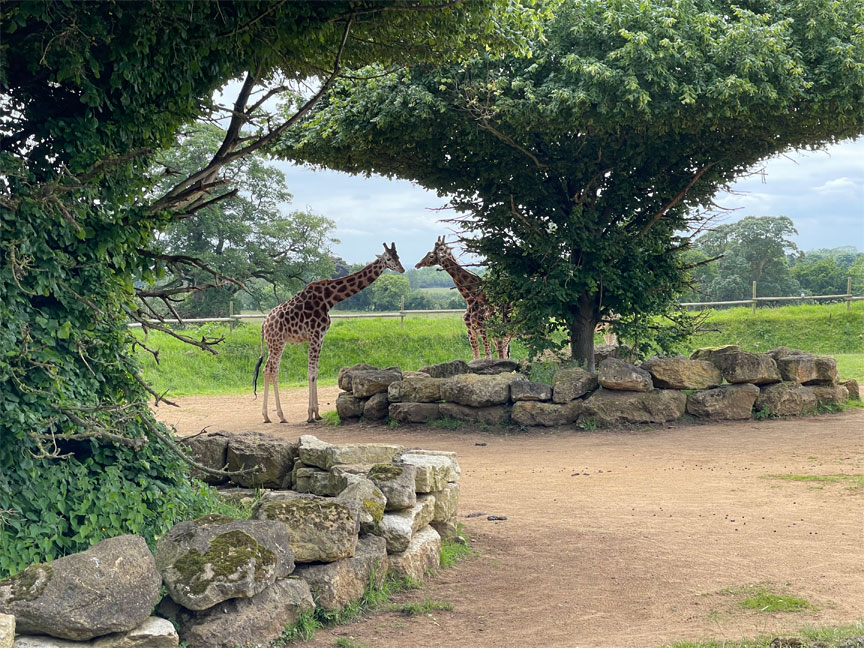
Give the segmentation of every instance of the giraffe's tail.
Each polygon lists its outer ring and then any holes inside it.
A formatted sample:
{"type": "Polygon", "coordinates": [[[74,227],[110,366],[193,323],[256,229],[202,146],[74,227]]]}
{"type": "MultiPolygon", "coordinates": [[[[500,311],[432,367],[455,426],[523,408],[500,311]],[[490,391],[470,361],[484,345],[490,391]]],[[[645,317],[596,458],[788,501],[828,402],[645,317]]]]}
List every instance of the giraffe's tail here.
{"type": "Polygon", "coordinates": [[[259,370],[263,361],[264,355],[264,347],[263,330],[262,326],[261,343],[261,353],[257,362],[255,366],[253,377],[253,394],[257,400],[257,381],[259,373],[259,370]]]}

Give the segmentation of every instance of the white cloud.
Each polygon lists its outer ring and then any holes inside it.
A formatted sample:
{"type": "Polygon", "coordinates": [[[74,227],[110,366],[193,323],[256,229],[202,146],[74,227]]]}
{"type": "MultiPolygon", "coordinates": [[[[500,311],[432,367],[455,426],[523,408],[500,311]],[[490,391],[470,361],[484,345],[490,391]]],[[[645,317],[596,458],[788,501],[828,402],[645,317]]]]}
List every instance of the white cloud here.
{"type": "Polygon", "coordinates": [[[813,188],[813,191],[822,194],[843,194],[852,197],[862,193],[862,184],[857,182],[851,178],[845,176],[836,179],[830,180],[819,186],[813,188]]]}

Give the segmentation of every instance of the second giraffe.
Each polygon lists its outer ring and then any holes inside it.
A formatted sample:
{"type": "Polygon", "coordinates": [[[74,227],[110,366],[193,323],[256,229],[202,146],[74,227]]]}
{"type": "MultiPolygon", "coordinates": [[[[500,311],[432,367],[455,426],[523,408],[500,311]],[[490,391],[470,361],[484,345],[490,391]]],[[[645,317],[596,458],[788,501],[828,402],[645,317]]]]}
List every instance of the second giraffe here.
{"type": "MultiPolygon", "coordinates": [[[[480,358],[478,337],[482,339],[486,359],[492,357],[490,343],[490,338],[487,334],[487,321],[493,317],[495,310],[488,300],[482,289],[482,279],[459,265],[450,249],[441,235],[437,240],[433,249],[416,264],[416,268],[429,267],[440,265],[453,279],[455,286],[466,302],[466,311],[463,318],[466,326],[469,340],[472,348],[474,359],[480,358]]],[[[510,336],[493,339],[499,358],[509,358],[509,346],[510,336]]]]}

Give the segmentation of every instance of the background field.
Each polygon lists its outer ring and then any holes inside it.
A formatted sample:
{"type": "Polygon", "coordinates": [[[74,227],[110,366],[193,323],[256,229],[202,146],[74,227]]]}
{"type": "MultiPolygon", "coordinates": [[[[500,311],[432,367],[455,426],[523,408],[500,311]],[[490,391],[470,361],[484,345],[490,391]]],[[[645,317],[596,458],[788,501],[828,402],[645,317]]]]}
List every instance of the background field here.
{"type": "MultiPolygon", "coordinates": [[[[843,304],[820,306],[794,306],[757,310],[755,315],[747,308],[711,312],[703,333],[694,337],[683,353],[702,346],[737,344],[748,350],[763,351],[782,345],[835,356],[842,376],[864,381],[864,303],[857,302],[848,313],[843,304]]],[[[379,319],[335,320],[327,335],[320,360],[319,373],[321,385],[334,385],[340,368],[361,362],[379,366],[399,366],[404,370],[413,370],[425,365],[460,358],[470,359],[471,353],[461,318],[457,317],[407,318],[402,329],[398,319],[379,319]]],[[[260,353],[260,322],[237,325],[232,332],[225,326],[212,324],[185,330],[184,334],[199,338],[203,335],[226,336],[215,356],[193,348],[163,334],[150,333],[147,345],[158,350],[160,362],[158,366],[148,352],[138,351],[145,378],[160,391],[169,390],[173,395],[242,393],[251,390],[253,370],[260,353]]],[[[306,344],[286,346],[279,375],[281,386],[297,386],[306,384],[306,348],[306,344]]],[[[512,346],[512,356],[517,359],[525,358],[527,349],[517,341],[512,346]]]]}

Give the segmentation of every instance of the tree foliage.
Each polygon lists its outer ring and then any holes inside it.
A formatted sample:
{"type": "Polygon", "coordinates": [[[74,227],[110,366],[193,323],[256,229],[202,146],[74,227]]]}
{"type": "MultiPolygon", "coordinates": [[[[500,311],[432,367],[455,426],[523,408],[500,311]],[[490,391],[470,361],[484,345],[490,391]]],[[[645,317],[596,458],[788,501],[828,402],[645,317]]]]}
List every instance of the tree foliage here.
{"type": "MultiPolygon", "coordinates": [[[[348,68],[374,63],[397,66],[419,60],[445,59],[519,40],[518,31],[531,24],[531,14],[503,0],[490,0],[462,6],[425,0],[206,3],[198,2],[57,2],[43,0],[0,4],[0,263],[0,453],[0,574],[16,571],[31,561],[82,549],[105,537],[127,531],[139,532],[152,541],[176,520],[206,503],[189,485],[167,430],[156,423],[145,401],[151,391],[139,377],[126,324],[130,317],[145,322],[150,312],[136,300],[135,278],[153,284],[179,264],[202,270],[200,262],[164,255],[155,244],[155,233],[226,198],[213,192],[227,183],[222,170],[287,132],[348,68]],[[154,198],[150,170],[155,153],[172,145],[179,129],[199,118],[215,121],[227,117],[225,138],[206,166],[176,181],[167,192],[154,198]],[[212,99],[215,90],[235,77],[245,79],[232,107],[217,106],[212,99]],[[281,119],[267,111],[267,99],[281,95],[294,112],[281,119]],[[503,20],[489,20],[496,5],[510,12],[503,20]]],[[[212,341],[187,340],[211,351],[212,341]]]]}
{"type": "Polygon", "coordinates": [[[343,84],[310,116],[302,129],[281,140],[279,155],[346,171],[408,178],[451,198],[451,204],[460,214],[467,247],[488,259],[487,291],[496,299],[514,303],[513,323],[537,345],[546,344],[562,326],[574,356],[592,364],[593,325],[614,313],[621,315],[614,325],[621,336],[642,338],[651,315],[671,314],[670,305],[686,287],[686,271],[679,252],[690,247],[687,230],[702,225],[713,195],[769,155],[791,148],[818,147],[864,131],[864,36],[861,29],[864,7],[854,0],[826,3],[816,0],[729,2],[721,0],[665,0],[661,2],[581,0],[561,5],[544,27],[545,40],[535,42],[532,58],[482,56],[460,65],[426,66],[360,86],[343,84]]]}

